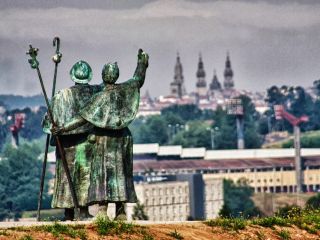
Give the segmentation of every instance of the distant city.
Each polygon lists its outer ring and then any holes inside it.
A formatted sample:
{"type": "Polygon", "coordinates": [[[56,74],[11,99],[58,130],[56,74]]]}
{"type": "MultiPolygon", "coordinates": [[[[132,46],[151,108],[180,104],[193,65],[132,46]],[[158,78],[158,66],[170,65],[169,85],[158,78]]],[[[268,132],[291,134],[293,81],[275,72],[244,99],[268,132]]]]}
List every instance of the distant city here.
{"type": "MultiPolygon", "coordinates": [[[[250,97],[257,111],[261,113],[265,112],[269,107],[265,100],[266,96],[266,92],[252,91],[237,89],[231,62],[231,57],[229,53],[227,53],[225,63],[225,68],[223,72],[224,80],[222,81],[218,79],[216,69],[213,69],[213,74],[210,82],[206,80],[207,74],[204,67],[204,62],[200,53],[199,56],[198,64],[195,76],[195,89],[188,92],[185,86],[182,61],[178,52],[177,54],[176,61],[174,68],[173,80],[169,85],[170,93],[165,96],[161,95],[153,99],[147,90],[141,98],[139,112],[139,116],[155,115],[160,114],[162,109],[172,105],[196,104],[201,110],[209,109],[214,111],[219,106],[225,109],[229,99],[239,97],[237,96],[244,95],[250,97]]],[[[314,90],[310,87],[305,90],[314,98],[315,98],[314,90]]]]}
{"type": "MultiPolygon", "coordinates": [[[[173,138],[170,134],[170,124],[168,124],[169,141],[162,145],[155,142],[149,142],[142,144],[135,144],[133,150],[135,187],[140,202],[143,206],[149,220],[158,221],[175,221],[216,218],[226,203],[224,185],[224,179],[228,179],[238,183],[245,179],[254,194],[266,193],[287,194],[299,192],[296,176],[294,149],[245,149],[244,143],[238,145],[238,149],[218,150],[213,146],[215,134],[211,127],[206,129],[208,133],[211,129],[211,150],[197,146],[186,147],[170,142],[173,138]]],[[[176,63],[173,67],[173,80],[168,87],[168,95],[152,98],[147,90],[141,98],[138,116],[143,118],[161,115],[163,109],[176,105],[196,105],[199,109],[215,111],[219,107],[227,109],[229,101],[242,95],[248,96],[254,105],[256,111],[262,114],[272,107],[266,100],[266,92],[257,92],[237,89],[235,73],[232,67],[231,53],[226,53],[225,66],[223,71],[224,81],[218,79],[216,69],[212,69],[211,81],[206,80],[205,63],[200,53],[196,72],[194,76],[195,89],[191,90],[186,89],[183,71],[183,60],[178,53],[176,57],[176,63]]],[[[19,147],[19,131],[23,139],[39,139],[43,134],[39,124],[46,110],[43,106],[43,97],[39,95],[31,97],[8,95],[0,95],[0,140],[5,140],[11,130],[11,143],[15,148],[19,147]]],[[[320,169],[319,148],[311,149],[303,148],[302,153],[303,165],[299,172],[303,175],[302,192],[312,193],[320,191],[320,182],[319,173],[320,169]]],[[[284,139],[289,139],[288,132],[273,132],[268,131],[263,138],[265,143],[272,143],[284,139]]],[[[49,154],[49,170],[54,176],[55,162],[55,154],[52,150],[49,154]]],[[[304,90],[314,101],[317,96],[316,90],[313,86],[304,90]]],[[[127,204],[127,218],[131,220],[136,204],[127,204]]],[[[49,182],[49,194],[52,193],[53,178],[49,182]]],[[[274,212],[268,210],[263,204],[261,210],[267,213],[274,212]]],[[[291,198],[291,203],[300,204],[296,198],[291,198]]]]}

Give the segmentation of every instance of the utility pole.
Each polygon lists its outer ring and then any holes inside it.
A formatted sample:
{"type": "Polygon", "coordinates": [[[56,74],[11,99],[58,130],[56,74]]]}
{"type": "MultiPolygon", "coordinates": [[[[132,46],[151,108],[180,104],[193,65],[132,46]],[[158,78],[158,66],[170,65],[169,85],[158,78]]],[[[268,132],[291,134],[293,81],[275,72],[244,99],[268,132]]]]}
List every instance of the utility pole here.
{"type": "Polygon", "coordinates": [[[280,120],[283,118],[287,120],[293,127],[294,131],[294,137],[295,157],[295,169],[296,177],[297,189],[297,193],[302,193],[303,191],[303,186],[304,182],[303,175],[301,159],[301,154],[300,133],[300,129],[299,124],[303,122],[307,122],[309,120],[308,116],[303,115],[299,118],[296,117],[284,110],[284,107],[281,105],[274,105],[275,116],[276,120],[280,120]]]}
{"type": "Polygon", "coordinates": [[[242,102],[243,101],[239,98],[235,98],[233,99],[229,99],[227,103],[227,114],[231,115],[235,115],[236,117],[237,137],[237,145],[238,149],[244,149],[245,144],[244,141],[244,129],[243,131],[244,125],[243,118],[244,112],[242,102]]]}
{"type": "Polygon", "coordinates": [[[212,150],[215,149],[215,133],[219,131],[219,128],[217,127],[213,128],[207,128],[207,131],[210,131],[211,143],[211,148],[212,150]]]}

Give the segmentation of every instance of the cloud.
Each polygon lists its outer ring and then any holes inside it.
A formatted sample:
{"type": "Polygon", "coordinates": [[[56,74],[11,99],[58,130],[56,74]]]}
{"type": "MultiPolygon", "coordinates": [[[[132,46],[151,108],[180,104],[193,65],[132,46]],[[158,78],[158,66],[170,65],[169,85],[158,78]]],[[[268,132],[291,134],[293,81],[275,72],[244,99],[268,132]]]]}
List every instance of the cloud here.
{"type": "Polygon", "coordinates": [[[122,17],[125,19],[137,20],[138,19],[170,18],[175,17],[194,18],[198,17],[202,18],[218,20],[226,24],[241,26],[248,26],[260,28],[281,29],[294,29],[307,27],[311,27],[320,23],[320,17],[319,12],[320,8],[320,4],[313,5],[297,3],[287,2],[283,4],[272,4],[265,2],[226,1],[197,2],[189,2],[182,0],[164,0],[162,1],[158,1],[148,4],[136,11],[122,17]]]}
{"type": "MultiPolygon", "coordinates": [[[[193,21],[198,22],[209,22],[211,26],[203,25],[214,34],[224,28],[239,28],[245,30],[251,29],[290,30],[298,30],[320,25],[320,5],[307,5],[295,3],[294,4],[286,3],[281,5],[264,2],[256,2],[258,3],[236,1],[196,2],[190,2],[183,0],[159,0],[144,5],[140,8],[134,9],[123,9],[117,10],[111,9],[76,9],[62,7],[45,9],[19,9],[17,8],[0,10],[0,37],[5,38],[43,38],[48,35],[52,35],[52,32],[62,32],[65,37],[71,40],[76,36],[84,40],[94,37],[102,38],[106,37],[111,40],[116,40],[121,39],[128,34],[136,38],[141,36],[131,34],[136,28],[138,32],[142,32],[144,27],[148,33],[144,37],[153,40],[152,36],[160,37],[163,31],[168,33],[171,29],[182,28],[188,28],[188,24],[193,21]]],[[[190,29],[196,33],[196,29],[190,29]]],[[[162,37],[170,37],[168,34],[162,37]]],[[[167,40],[172,41],[172,37],[167,40]]]]}
{"type": "MultiPolygon", "coordinates": [[[[316,79],[320,63],[316,62],[320,47],[320,4],[307,4],[303,2],[281,1],[281,4],[267,1],[197,1],[175,0],[159,0],[157,1],[140,1],[139,7],[93,8],[75,8],[68,6],[38,8],[32,7],[24,8],[17,6],[0,9],[0,52],[13,63],[15,82],[24,81],[18,90],[5,85],[0,91],[5,92],[14,91],[31,94],[41,92],[38,88],[30,89],[31,80],[34,76],[26,62],[24,53],[29,42],[40,48],[39,58],[45,56],[48,60],[52,53],[52,38],[57,35],[61,37],[64,57],[61,66],[61,77],[68,79],[68,71],[74,62],[82,58],[90,62],[98,79],[103,63],[116,60],[121,64],[121,76],[125,79],[130,77],[135,65],[136,50],[141,46],[150,52],[150,67],[145,87],[154,95],[165,94],[169,92],[169,84],[172,79],[176,51],[180,51],[188,90],[194,90],[198,52],[202,51],[209,82],[214,68],[221,72],[223,71],[226,50],[230,50],[234,68],[236,87],[262,90],[276,82],[284,82],[289,80],[294,84],[303,79],[316,79]]],[[[52,62],[47,63],[41,59],[41,68],[46,75],[52,74],[52,62]]],[[[59,87],[70,86],[70,81],[64,81],[59,87]]]]}

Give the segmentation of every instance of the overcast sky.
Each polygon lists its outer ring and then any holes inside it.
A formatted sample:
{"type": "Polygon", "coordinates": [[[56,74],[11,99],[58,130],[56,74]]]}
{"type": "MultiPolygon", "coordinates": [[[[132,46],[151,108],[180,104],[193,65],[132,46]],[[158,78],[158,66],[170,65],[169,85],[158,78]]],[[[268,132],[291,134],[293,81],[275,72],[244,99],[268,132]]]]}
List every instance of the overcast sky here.
{"type": "Polygon", "coordinates": [[[219,80],[223,82],[223,74],[226,52],[230,52],[236,88],[263,91],[272,85],[294,85],[311,86],[313,81],[320,78],[320,1],[314,0],[309,1],[277,0],[263,1],[245,0],[215,1],[159,0],[155,1],[141,0],[81,0],[56,1],[24,0],[1,0],[0,5],[0,94],[6,93],[32,95],[40,93],[40,88],[35,70],[31,70],[27,61],[26,52],[30,43],[39,50],[40,69],[49,92],[53,76],[54,65],[50,58],[56,49],[51,45],[55,35],[61,38],[61,50],[63,57],[58,70],[58,89],[67,87],[73,84],[69,76],[69,70],[74,63],[81,59],[89,62],[93,70],[93,83],[101,83],[101,70],[104,64],[111,61],[117,61],[120,68],[120,82],[129,79],[135,70],[137,49],[142,47],[150,56],[150,63],[145,84],[142,91],[149,90],[152,96],[165,95],[169,93],[169,85],[172,80],[177,50],[181,55],[187,91],[193,91],[195,87],[198,56],[202,52],[207,82],[212,80],[214,70],[216,68],[219,80]]]}

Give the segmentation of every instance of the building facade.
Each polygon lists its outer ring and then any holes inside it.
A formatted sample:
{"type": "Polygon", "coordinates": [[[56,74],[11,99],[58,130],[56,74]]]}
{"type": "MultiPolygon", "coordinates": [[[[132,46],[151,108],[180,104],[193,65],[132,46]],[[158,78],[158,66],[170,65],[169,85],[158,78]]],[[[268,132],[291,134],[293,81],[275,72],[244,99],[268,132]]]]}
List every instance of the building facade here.
{"type": "Polygon", "coordinates": [[[138,199],[144,206],[145,211],[150,221],[183,221],[187,220],[190,215],[189,200],[189,185],[187,181],[175,181],[173,182],[167,182],[145,183],[136,184],[135,187],[138,199]]]}
{"type": "Polygon", "coordinates": [[[136,192],[140,203],[144,205],[145,212],[149,218],[149,220],[156,221],[175,221],[198,220],[209,219],[217,217],[219,212],[223,205],[223,179],[204,179],[202,174],[176,174],[178,175],[158,176],[152,175],[144,178],[144,181],[135,184],[136,192]]]}
{"type": "Polygon", "coordinates": [[[204,178],[205,187],[204,190],[204,197],[205,195],[204,204],[204,211],[205,219],[211,219],[215,218],[219,216],[219,211],[222,209],[224,201],[223,200],[223,182],[221,178],[216,178],[212,179],[208,178],[204,178]]]}

